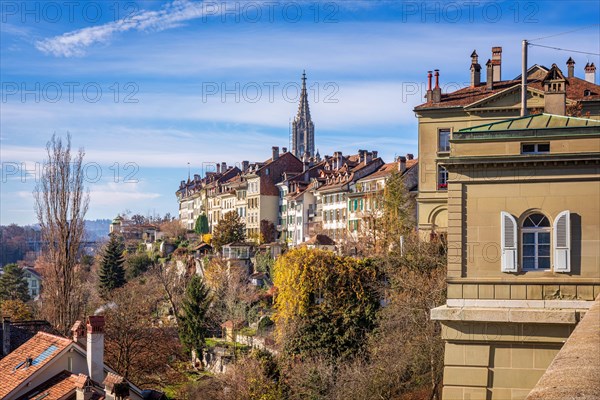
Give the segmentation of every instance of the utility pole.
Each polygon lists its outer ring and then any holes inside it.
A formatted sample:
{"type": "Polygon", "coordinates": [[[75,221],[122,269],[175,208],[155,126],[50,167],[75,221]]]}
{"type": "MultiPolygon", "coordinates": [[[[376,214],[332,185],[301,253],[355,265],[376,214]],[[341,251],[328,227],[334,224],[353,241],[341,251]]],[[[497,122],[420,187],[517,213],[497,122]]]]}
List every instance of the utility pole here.
{"type": "Polygon", "coordinates": [[[520,115],[523,117],[528,115],[527,102],[527,51],[528,41],[523,39],[522,44],[522,72],[521,95],[521,111],[520,115]]]}

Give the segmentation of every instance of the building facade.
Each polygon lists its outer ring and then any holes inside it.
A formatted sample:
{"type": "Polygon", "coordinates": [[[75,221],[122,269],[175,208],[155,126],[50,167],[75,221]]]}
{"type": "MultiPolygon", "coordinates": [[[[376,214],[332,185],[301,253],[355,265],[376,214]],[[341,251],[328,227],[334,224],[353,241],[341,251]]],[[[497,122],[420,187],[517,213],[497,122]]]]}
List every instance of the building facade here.
{"type": "MultiPolygon", "coordinates": [[[[481,80],[481,66],[478,62],[478,54],[474,51],[471,55],[471,67],[470,86],[448,93],[442,93],[440,86],[440,71],[428,72],[427,102],[413,109],[418,117],[419,149],[419,190],[418,201],[419,214],[418,227],[423,232],[446,232],[448,225],[448,173],[443,163],[450,156],[453,133],[461,129],[499,121],[519,116],[521,107],[521,76],[509,80],[503,80],[501,75],[502,57],[502,47],[493,47],[492,57],[486,64],[486,81],[481,80]],[[431,82],[435,76],[435,85],[431,82]]],[[[531,66],[527,72],[527,109],[530,114],[543,111],[564,115],[585,116],[595,119],[600,118],[600,87],[595,84],[595,66],[586,65],[585,80],[575,76],[574,67],[575,63],[571,58],[567,61],[568,75],[564,77],[558,68],[548,68],[537,65],[531,66]],[[549,74],[558,79],[554,85],[543,85],[550,78],[549,74]],[[556,90],[557,85],[562,85],[560,90],[556,90]],[[593,69],[593,73],[586,72],[593,69]]]]}
{"type": "Polygon", "coordinates": [[[524,399],[542,375],[593,301],[600,293],[600,121],[549,114],[538,114],[454,131],[448,156],[443,160],[448,172],[447,200],[448,212],[448,273],[447,304],[432,310],[431,317],[441,322],[445,343],[443,399],[524,399]]]}

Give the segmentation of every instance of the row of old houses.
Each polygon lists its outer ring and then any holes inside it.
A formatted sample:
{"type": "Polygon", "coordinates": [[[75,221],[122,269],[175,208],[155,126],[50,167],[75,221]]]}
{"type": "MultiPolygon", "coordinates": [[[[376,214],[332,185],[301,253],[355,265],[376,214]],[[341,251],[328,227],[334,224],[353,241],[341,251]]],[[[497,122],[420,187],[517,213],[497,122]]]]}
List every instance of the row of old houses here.
{"type": "Polygon", "coordinates": [[[271,157],[261,162],[243,161],[237,165],[231,166],[224,162],[215,164],[213,171],[206,172],[202,177],[197,174],[181,182],[176,194],[179,202],[179,217],[182,224],[187,230],[193,230],[199,216],[206,215],[210,232],[228,212],[235,211],[246,226],[246,237],[256,242],[279,242],[295,247],[322,233],[339,243],[357,239],[366,216],[381,211],[382,202],[373,202],[373,195],[382,193],[387,179],[396,171],[403,176],[406,188],[417,196],[418,163],[412,154],[398,157],[391,163],[385,163],[375,150],[358,150],[356,154],[345,155],[340,151],[321,157],[318,151],[314,151],[314,125],[311,120],[306,89],[306,78],[303,74],[303,83],[298,113],[293,124],[292,151],[274,146],[271,150],[271,157]]]}

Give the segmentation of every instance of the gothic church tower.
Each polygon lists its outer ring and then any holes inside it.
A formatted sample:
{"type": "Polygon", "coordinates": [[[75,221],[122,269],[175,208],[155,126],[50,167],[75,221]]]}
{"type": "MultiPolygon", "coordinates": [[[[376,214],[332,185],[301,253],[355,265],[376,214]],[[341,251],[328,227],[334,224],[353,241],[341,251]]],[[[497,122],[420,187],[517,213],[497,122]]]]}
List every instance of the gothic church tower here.
{"type": "Polygon", "coordinates": [[[306,86],[306,75],[303,71],[302,80],[302,86],[299,105],[298,112],[292,123],[292,138],[291,149],[293,154],[298,158],[302,160],[305,154],[310,158],[315,157],[314,129],[314,125],[311,119],[308,101],[308,96],[306,86]]]}

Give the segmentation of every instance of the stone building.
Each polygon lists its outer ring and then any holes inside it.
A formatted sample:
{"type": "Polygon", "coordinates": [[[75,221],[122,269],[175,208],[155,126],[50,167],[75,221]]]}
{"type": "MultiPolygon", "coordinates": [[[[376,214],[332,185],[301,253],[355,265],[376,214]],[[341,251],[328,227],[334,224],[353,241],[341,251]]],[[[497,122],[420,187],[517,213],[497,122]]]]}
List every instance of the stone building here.
{"type": "MultiPolygon", "coordinates": [[[[500,121],[519,116],[521,107],[521,76],[508,80],[503,80],[501,72],[502,62],[502,47],[493,47],[492,57],[486,64],[486,81],[481,80],[481,68],[476,51],[471,54],[470,86],[448,93],[442,93],[440,85],[440,71],[429,72],[426,99],[426,103],[417,106],[414,110],[418,118],[419,142],[419,193],[418,197],[419,215],[418,225],[420,230],[444,232],[448,225],[448,194],[447,189],[448,173],[443,163],[450,156],[453,133],[461,129],[500,121]],[[431,84],[435,76],[435,85],[431,84]]],[[[595,65],[587,64],[585,68],[585,80],[574,75],[575,62],[570,58],[567,62],[568,72],[566,78],[558,68],[548,68],[538,65],[531,66],[527,72],[527,108],[530,114],[542,112],[586,116],[595,119],[600,118],[600,86],[595,84],[595,65]]]]}
{"type": "MultiPolygon", "coordinates": [[[[600,292],[600,120],[547,114],[538,114],[454,130],[449,153],[442,160],[449,174],[445,193],[448,210],[447,238],[448,242],[447,303],[431,311],[431,317],[442,323],[442,336],[445,342],[443,399],[523,399],[536,384],[586,311],[600,292]]],[[[555,66],[547,75],[551,81],[566,82],[555,66]]],[[[591,87],[571,79],[571,86],[591,87]]],[[[425,212],[433,209],[426,203],[425,212]]]]}

